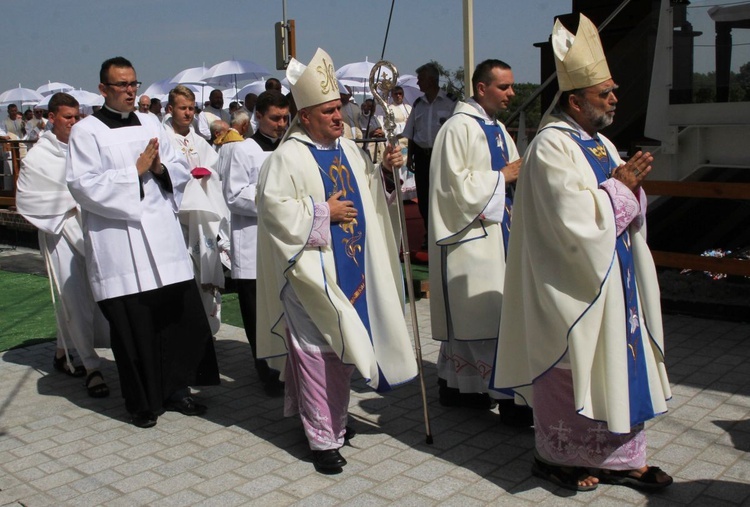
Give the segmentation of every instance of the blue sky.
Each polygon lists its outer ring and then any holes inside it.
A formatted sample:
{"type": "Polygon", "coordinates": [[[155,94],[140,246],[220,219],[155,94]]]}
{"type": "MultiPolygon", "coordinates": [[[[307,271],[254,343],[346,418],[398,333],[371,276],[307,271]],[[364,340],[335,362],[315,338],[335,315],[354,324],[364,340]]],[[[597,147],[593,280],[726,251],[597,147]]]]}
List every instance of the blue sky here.
{"type": "MultiPolygon", "coordinates": [[[[0,92],[16,85],[35,88],[50,81],[63,81],[80,88],[96,91],[99,65],[105,59],[119,54],[132,60],[143,85],[172,76],[184,68],[213,64],[232,58],[252,60],[267,67],[279,78],[284,73],[275,70],[274,23],[282,18],[282,0],[179,0],[130,0],[117,2],[106,0],[2,0],[3,28],[0,34],[0,52],[4,55],[0,77],[0,92]]],[[[306,63],[319,45],[330,53],[337,67],[368,57],[370,61],[379,60],[392,0],[287,0],[287,16],[297,21],[297,57],[306,63]]],[[[564,0],[474,0],[475,26],[475,62],[491,57],[503,59],[512,65],[517,82],[539,82],[539,52],[532,44],[548,39],[554,15],[569,12],[571,2],[564,0]]],[[[453,70],[463,64],[462,5],[461,0],[396,0],[385,57],[394,62],[402,74],[413,74],[416,67],[433,59],[453,70]]],[[[698,64],[696,71],[713,63],[713,48],[702,48],[695,54],[706,63],[698,64]]],[[[749,60],[747,45],[735,52],[734,67],[749,60]]],[[[718,3],[710,0],[693,0],[691,12],[705,14],[703,6],[718,3]]],[[[695,26],[705,30],[702,43],[713,44],[712,27],[706,22],[695,26]]],[[[735,32],[735,43],[750,40],[745,30],[735,32]]]]}

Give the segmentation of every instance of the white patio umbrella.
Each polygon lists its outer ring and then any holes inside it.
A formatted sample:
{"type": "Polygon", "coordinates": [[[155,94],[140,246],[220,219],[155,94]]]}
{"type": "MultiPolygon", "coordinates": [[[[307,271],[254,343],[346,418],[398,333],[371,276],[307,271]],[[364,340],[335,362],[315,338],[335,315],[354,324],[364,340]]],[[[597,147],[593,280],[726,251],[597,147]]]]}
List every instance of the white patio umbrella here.
{"type": "Polygon", "coordinates": [[[170,90],[174,87],[174,83],[171,80],[171,78],[167,78],[153,83],[140,93],[139,96],[145,94],[151,98],[158,95],[164,95],[168,94],[170,90]]]}
{"type": "Polygon", "coordinates": [[[67,92],[75,89],[76,88],[66,83],[58,82],[54,82],[48,81],[48,83],[37,88],[36,91],[44,96],[51,95],[58,92],[67,92]]]}
{"type": "Polygon", "coordinates": [[[374,63],[369,62],[366,57],[365,62],[356,62],[347,64],[342,66],[336,71],[335,76],[341,80],[352,80],[361,83],[368,83],[371,69],[374,67],[374,63]]]}
{"type": "Polygon", "coordinates": [[[4,106],[13,103],[21,105],[25,102],[37,102],[42,100],[43,96],[34,90],[28,88],[24,88],[19,84],[19,88],[13,88],[0,94],[0,105],[4,106]]]}
{"type": "Polygon", "coordinates": [[[227,77],[231,78],[235,93],[238,91],[237,82],[251,79],[256,80],[272,75],[270,71],[264,67],[254,62],[247,60],[228,60],[219,63],[210,68],[203,76],[203,79],[206,83],[218,86],[226,85],[227,77]]]}
{"type": "MultiPolygon", "coordinates": [[[[102,95],[84,90],[78,90],[74,89],[66,92],[75,98],[81,106],[86,106],[90,107],[97,106],[102,106],[104,103],[104,98],[102,95]]],[[[36,107],[47,109],[49,102],[54,94],[51,94],[44,97],[40,102],[36,104],[36,107]]]]}
{"type": "Polygon", "coordinates": [[[203,79],[204,75],[209,69],[204,66],[188,68],[181,71],[171,78],[170,82],[176,84],[186,84],[205,85],[206,83],[203,79]]]}
{"type": "Polygon", "coordinates": [[[412,75],[401,75],[396,83],[404,89],[404,102],[410,105],[420,96],[424,94],[419,88],[417,84],[417,77],[412,75]]]}

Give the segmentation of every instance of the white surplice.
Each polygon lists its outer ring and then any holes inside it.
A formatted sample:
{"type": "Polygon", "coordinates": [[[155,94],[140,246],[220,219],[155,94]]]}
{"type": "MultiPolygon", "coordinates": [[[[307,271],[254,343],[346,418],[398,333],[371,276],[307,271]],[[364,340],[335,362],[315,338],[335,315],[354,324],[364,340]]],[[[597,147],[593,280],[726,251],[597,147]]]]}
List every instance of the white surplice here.
{"type": "Polygon", "coordinates": [[[174,152],[171,139],[155,115],[136,113],[141,125],[111,129],[94,116],[87,117],[72,127],[67,168],[67,182],[71,192],[82,208],[82,218],[85,236],[87,266],[94,296],[97,301],[150,290],[194,278],[192,265],[186,249],[174,247],[185,242],[176,216],[185,186],[190,177],[186,161],[174,152]],[[139,178],[135,163],[151,138],[158,138],[160,161],[167,169],[174,191],[166,192],[150,171],[139,178]]]}
{"type": "Polygon", "coordinates": [[[170,119],[164,126],[172,137],[173,146],[176,153],[184,157],[190,169],[201,167],[209,170],[212,174],[199,178],[191,178],[186,184],[178,215],[182,225],[188,252],[193,262],[196,281],[199,285],[204,306],[214,336],[220,328],[220,305],[221,297],[216,288],[224,288],[223,254],[228,262],[229,238],[229,213],[221,191],[221,182],[215,169],[218,162],[218,154],[203,138],[196,134],[191,126],[186,137],[175,132],[170,119]]]}

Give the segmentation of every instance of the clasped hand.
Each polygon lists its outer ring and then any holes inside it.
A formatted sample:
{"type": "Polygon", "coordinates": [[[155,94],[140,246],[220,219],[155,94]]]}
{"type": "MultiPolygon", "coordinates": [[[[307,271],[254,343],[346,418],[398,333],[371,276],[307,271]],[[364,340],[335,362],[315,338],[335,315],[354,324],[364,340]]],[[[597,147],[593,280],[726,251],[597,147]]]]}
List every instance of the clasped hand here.
{"type": "Polygon", "coordinates": [[[634,155],[625,163],[616,168],[612,173],[612,177],[618,180],[627,186],[635,194],[640,187],[642,182],[652,169],[653,156],[648,152],[639,151],[634,155]]]}
{"type": "Polygon", "coordinates": [[[155,174],[159,175],[164,171],[160,161],[158,138],[151,138],[144,151],[141,153],[136,162],[136,166],[139,177],[148,171],[151,171],[155,174]]]}

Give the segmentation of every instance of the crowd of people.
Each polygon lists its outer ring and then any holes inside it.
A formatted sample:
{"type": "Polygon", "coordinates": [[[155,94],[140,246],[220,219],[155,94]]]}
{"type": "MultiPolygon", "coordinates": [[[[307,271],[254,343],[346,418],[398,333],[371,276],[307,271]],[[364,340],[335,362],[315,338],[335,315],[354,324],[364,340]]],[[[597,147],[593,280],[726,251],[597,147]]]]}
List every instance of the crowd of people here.
{"type": "MultiPolygon", "coordinates": [[[[386,112],[367,100],[359,107],[337,81],[332,58],[320,48],[307,65],[292,58],[286,73],[292,92],[285,96],[277,79],[269,79],[266,91],[224,110],[222,92],[215,90],[199,114],[194,93],[180,84],[170,91],[165,113],[160,102],[136,93],[140,84],[132,63],[118,56],[101,65],[99,89],[105,106],[82,120],[74,97],[59,92],[50,99],[48,122],[37,123],[39,138],[24,160],[17,188],[17,210],[39,228],[40,243],[57,297],[58,342],[53,367],[69,375],[83,376],[90,397],[109,396],[95,348],[110,342],[129,419],[139,428],[153,427],[166,409],[195,417],[207,412],[206,400],[197,400],[190,389],[220,382],[214,339],[221,323],[221,298],[226,272],[231,273],[256,371],[267,396],[284,396],[284,415],[299,415],[318,472],[338,474],[347,463],[340,450],[356,433],[348,424],[351,377],[356,369],[369,387],[384,393],[417,377],[418,369],[404,315],[404,285],[398,245],[401,234],[390,218],[395,203],[392,181],[402,185],[406,198],[416,197],[425,226],[431,288],[430,309],[433,338],[441,341],[438,365],[438,403],[461,410],[498,410],[501,423],[534,430],[536,445],[532,473],[573,491],[588,491],[605,482],[653,491],[670,485],[672,477],[646,461],[645,422],[664,412],[671,394],[665,370],[659,296],[653,262],[645,241],[645,195],[641,187],[654,158],[638,151],[625,162],[601,131],[613,121],[618,98],[596,28],[582,15],[575,31],[557,22],[551,35],[560,90],[523,158],[498,117],[514,95],[512,66],[496,58],[483,61],[473,71],[471,97],[459,102],[440,89],[438,67],[429,63],[416,70],[422,95],[409,107],[399,86],[389,93],[397,143],[383,143],[386,112]]],[[[4,129],[25,135],[18,111],[10,108],[4,129]]]]}

